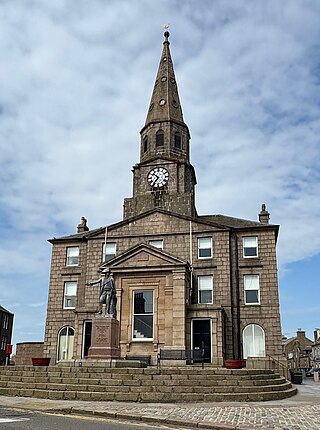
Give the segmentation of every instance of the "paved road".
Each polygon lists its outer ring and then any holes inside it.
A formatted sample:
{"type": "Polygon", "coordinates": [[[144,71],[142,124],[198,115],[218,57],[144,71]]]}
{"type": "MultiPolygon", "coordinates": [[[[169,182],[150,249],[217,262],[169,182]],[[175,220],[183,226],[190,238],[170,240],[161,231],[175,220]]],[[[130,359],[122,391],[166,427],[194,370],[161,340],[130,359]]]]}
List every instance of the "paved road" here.
{"type": "Polygon", "coordinates": [[[193,403],[187,404],[161,403],[157,404],[153,403],[103,402],[65,401],[0,396],[0,406],[7,407],[43,411],[67,411],[76,414],[81,413],[92,414],[114,418],[137,419],[143,422],[152,420],[165,424],[175,424],[186,427],[190,426],[205,426],[218,429],[219,427],[229,430],[250,430],[254,429],[265,430],[320,430],[320,382],[315,382],[310,378],[306,378],[302,384],[298,386],[299,394],[289,399],[277,401],[245,403],[193,403]]]}
{"type": "Polygon", "coordinates": [[[0,407],[0,430],[55,430],[59,429],[68,430],[150,430],[172,430],[173,426],[164,426],[161,424],[149,424],[141,422],[128,422],[92,416],[89,417],[85,416],[65,415],[55,414],[48,414],[44,412],[22,412],[18,410],[11,410],[0,407]]]}

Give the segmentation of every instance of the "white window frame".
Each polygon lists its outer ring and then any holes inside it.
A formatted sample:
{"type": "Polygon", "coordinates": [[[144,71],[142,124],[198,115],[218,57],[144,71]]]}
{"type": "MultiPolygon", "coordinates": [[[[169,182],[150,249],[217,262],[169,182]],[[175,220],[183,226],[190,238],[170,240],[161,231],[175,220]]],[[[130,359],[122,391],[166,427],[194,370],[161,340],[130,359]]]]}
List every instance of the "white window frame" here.
{"type": "Polygon", "coordinates": [[[115,242],[108,242],[104,244],[103,245],[103,260],[104,262],[108,261],[112,259],[116,256],[117,248],[117,243],[115,242]],[[108,249],[108,247],[110,251],[113,251],[107,253],[108,249]],[[106,257],[109,256],[108,258],[106,257]]]}
{"type": "Polygon", "coordinates": [[[256,236],[247,236],[243,237],[243,257],[246,258],[257,258],[258,256],[258,237],[256,236]],[[254,255],[245,255],[246,251],[246,249],[253,248],[255,247],[251,246],[246,246],[245,243],[247,240],[248,242],[253,239],[255,239],[255,244],[256,254],[254,255]]]}
{"type": "Polygon", "coordinates": [[[243,355],[245,360],[249,357],[265,357],[266,355],[265,334],[264,330],[259,324],[253,323],[252,324],[248,324],[243,330],[243,355]],[[252,330],[252,334],[253,354],[248,354],[248,348],[245,334],[248,330],[252,330]],[[257,330],[258,328],[261,331],[262,335],[262,349],[259,350],[258,346],[259,348],[258,336],[255,336],[255,330],[257,330]]]}
{"type": "Polygon", "coordinates": [[[79,265],[79,257],[80,251],[79,246],[70,246],[72,247],[67,247],[66,266],[70,267],[74,267],[79,265]],[[77,252],[75,252],[75,255],[69,255],[72,254],[73,250],[77,250],[77,252]],[[72,259],[76,259],[76,262],[72,262],[72,259]]]}
{"type": "Polygon", "coordinates": [[[251,305],[255,306],[256,305],[260,305],[260,276],[257,274],[247,274],[243,276],[244,294],[244,299],[245,305],[251,305]],[[249,291],[257,291],[258,293],[258,301],[256,302],[248,302],[246,292],[249,291]],[[257,284],[253,284],[253,279],[257,279],[257,284]]]}
{"type": "Polygon", "coordinates": [[[155,248],[163,250],[163,239],[158,239],[160,240],[149,240],[149,245],[155,247],[155,248]]]}
{"type": "Polygon", "coordinates": [[[199,275],[197,281],[198,279],[198,304],[213,304],[213,276],[211,275],[199,275]],[[201,299],[201,292],[204,291],[211,291],[211,301],[209,302],[202,302],[201,299]],[[208,286],[202,284],[202,282],[209,281],[210,279],[210,285],[208,286]]]}
{"type": "Polygon", "coordinates": [[[212,237],[199,237],[198,240],[198,259],[208,259],[212,258],[213,253],[212,246],[212,237]],[[210,256],[200,256],[201,250],[207,250],[210,249],[210,256]],[[202,242],[209,241],[210,241],[210,247],[205,247],[201,245],[201,240],[202,242]]]}
{"type": "Polygon", "coordinates": [[[66,281],[64,284],[64,292],[63,305],[63,309],[75,309],[76,305],[77,289],[77,282],[75,281],[66,281]],[[75,294],[67,294],[67,291],[68,287],[71,287],[71,283],[74,288],[75,286],[75,294]],[[67,306],[67,300],[72,300],[72,297],[74,300],[74,306],[67,306]]]}
{"type": "Polygon", "coordinates": [[[153,341],[154,337],[154,317],[155,293],[153,289],[141,289],[137,290],[133,290],[132,301],[132,341],[137,342],[153,341]],[[147,315],[152,316],[152,337],[134,337],[135,317],[140,315],[147,315]],[[152,292],[152,312],[139,313],[135,313],[134,311],[135,305],[135,294],[138,293],[143,293],[145,292],[152,292]]]}

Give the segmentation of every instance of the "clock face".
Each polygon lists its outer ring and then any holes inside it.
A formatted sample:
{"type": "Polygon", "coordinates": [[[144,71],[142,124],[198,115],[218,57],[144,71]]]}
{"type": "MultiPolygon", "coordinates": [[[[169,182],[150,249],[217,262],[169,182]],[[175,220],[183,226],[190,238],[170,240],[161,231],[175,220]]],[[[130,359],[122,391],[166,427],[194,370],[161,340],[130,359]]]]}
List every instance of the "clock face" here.
{"type": "Polygon", "coordinates": [[[168,172],[165,168],[161,167],[156,167],[149,172],[148,177],[148,181],[151,186],[155,188],[159,188],[164,186],[168,181],[169,177],[169,173],[168,172]]]}

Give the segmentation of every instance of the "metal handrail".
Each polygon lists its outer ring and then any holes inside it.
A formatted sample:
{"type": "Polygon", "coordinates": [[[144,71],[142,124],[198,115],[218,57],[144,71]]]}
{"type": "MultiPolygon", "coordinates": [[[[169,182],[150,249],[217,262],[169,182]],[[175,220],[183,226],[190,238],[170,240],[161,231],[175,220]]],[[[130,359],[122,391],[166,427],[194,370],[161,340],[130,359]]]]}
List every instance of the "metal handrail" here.
{"type": "Polygon", "coordinates": [[[283,369],[286,373],[288,379],[290,372],[290,371],[289,367],[281,362],[280,361],[279,359],[268,354],[265,355],[269,358],[269,363],[271,359],[272,361],[277,363],[279,371],[281,367],[283,369]]]}

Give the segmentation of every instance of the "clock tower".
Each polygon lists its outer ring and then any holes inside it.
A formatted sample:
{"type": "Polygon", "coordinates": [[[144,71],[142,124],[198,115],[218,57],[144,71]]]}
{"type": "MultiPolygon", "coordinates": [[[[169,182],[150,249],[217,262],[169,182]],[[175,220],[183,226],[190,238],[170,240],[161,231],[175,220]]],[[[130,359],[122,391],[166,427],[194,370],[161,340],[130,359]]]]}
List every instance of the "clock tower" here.
{"type": "Polygon", "coordinates": [[[164,35],[163,49],[145,124],[141,131],[140,154],[140,162],[133,166],[133,197],[124,199],[124,219],[137,215],[156,208],[179,214],[190,216],[196,216],[195,199],[195,192],[196,178],[194,169],[189,160],[190,148],[190,135],[188,127],[184,121],[169,47],[170,43],[168,39],[170,34],[167,30],[164,35]]]}

